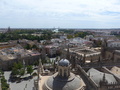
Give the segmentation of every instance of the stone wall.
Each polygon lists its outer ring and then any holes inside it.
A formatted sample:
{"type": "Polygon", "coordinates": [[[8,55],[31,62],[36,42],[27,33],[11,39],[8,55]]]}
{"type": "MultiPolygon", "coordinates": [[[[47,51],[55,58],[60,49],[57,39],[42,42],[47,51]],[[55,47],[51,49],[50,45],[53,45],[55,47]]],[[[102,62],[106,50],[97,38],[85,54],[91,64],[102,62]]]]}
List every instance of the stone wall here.
{"type": "Polygon", "coordinates": [[[120,55],[116,54],[114,56],[114,61],[116,62],[120,62],[120,55]]]}
{"type": "Polygon", "coordinates": [[[106,53],[105,58],[109,59],[112,58],[113,55],[112,52],[106,51],[106,53]]]}

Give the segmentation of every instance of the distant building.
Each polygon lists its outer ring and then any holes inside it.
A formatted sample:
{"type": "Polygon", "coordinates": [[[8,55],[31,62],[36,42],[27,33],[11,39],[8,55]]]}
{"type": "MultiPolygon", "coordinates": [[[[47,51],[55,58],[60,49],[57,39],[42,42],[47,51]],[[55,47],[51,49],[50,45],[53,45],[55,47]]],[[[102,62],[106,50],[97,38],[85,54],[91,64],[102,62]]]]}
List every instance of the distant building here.
{"type": "Polygon", "coordinates": [[[19,45],[16,45],[16,46],[8,48],[2,49],[0,51],[0,68],[3,70],[8,70],[12,67],[14,62],[23,62],[23,59],[25,61],[26,65],[33,64],[35,63],[33,62],[35,62],[39,59],[40,55],[40,53],[36,51],[29,50],[25,50],[24,48],[19,45]]]}
{"type": "Polygon", "coordinates": [[[78,37],[77,38],[69,39],[69,42],[68,43],[70,47],[74,47],[85,46],[89,43],[89,45],[93,44],[91,43],[93,42],[90,43],[91,42],[82,38],[78,37]]]}
{"type": "Polygon", "coordinates": [[[47,45],[45,46],[46,52],[47,55],[48,53],[48,56],[54,56],[60,53],[60,49],[59,45],[47,45]]]}
{"type": "Polygon", "coordinates": [[[97,62],[100,58],[101,57],[100,54],[101,54],[100,51],[95,51],[94,49],[90,49],[86,47],[81,47],[83,46],[79,47],[69,48],[69,53],[67,48],[66,50],[65,48],[65,52],[64,55],[67,56],[67,55],[70,57],[68,57],[72,64],[74,63],[75,65],[75,63],[78,64],[82,64],[82,65],[86,63],[95,62],[97,62]]]}

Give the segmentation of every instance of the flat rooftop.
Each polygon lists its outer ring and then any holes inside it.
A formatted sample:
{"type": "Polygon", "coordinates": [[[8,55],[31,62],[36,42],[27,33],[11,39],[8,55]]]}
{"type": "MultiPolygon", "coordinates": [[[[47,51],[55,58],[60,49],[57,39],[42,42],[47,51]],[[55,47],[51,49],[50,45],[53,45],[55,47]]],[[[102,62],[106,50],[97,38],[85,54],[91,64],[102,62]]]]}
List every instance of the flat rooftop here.
{"type": "Polygon", "coordinates": [[[90,49],[87,47],[76,47],[74,48],[70,48],[69,51],[72,52],[79,54],[83,56],[84,56],[85,53],[86,56],[95,55],[99,55],[101,53],[98,51],[93,50],[95,49],[90,49]]]}

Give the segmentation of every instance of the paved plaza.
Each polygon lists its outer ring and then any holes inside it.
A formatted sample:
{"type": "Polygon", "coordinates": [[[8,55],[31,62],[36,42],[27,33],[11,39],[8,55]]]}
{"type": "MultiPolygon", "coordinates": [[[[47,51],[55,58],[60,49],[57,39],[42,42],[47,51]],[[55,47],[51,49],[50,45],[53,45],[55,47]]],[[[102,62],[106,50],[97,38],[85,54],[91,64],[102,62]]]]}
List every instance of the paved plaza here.
{"type": "Polygon", "coordinates": [[[13,82],[15,83],[12,83],[8,81],[9,79],[10,73],[12,72],[8,71],[6,72],[4,72],[4,74],[5,78],[10,85],[10,89],[13,90],[33,90],[34,82],[35,79],[37,79],[37,76],[32,79],[26,80],[27,81],[24,80],[19,83],[13,82]]]}

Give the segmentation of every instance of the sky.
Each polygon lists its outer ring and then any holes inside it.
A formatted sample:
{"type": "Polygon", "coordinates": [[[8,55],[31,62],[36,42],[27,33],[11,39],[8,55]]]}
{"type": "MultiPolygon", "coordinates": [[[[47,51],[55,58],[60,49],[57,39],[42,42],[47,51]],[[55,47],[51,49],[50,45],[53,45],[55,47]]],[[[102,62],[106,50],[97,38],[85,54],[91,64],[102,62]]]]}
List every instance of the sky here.
{"type": "Polygon", "coordinates": [[[120,28],[120,0],[0,0],[0,28],[6,28],[10,26],[12,28],[55,28],[79,28],[120,28]]]}

